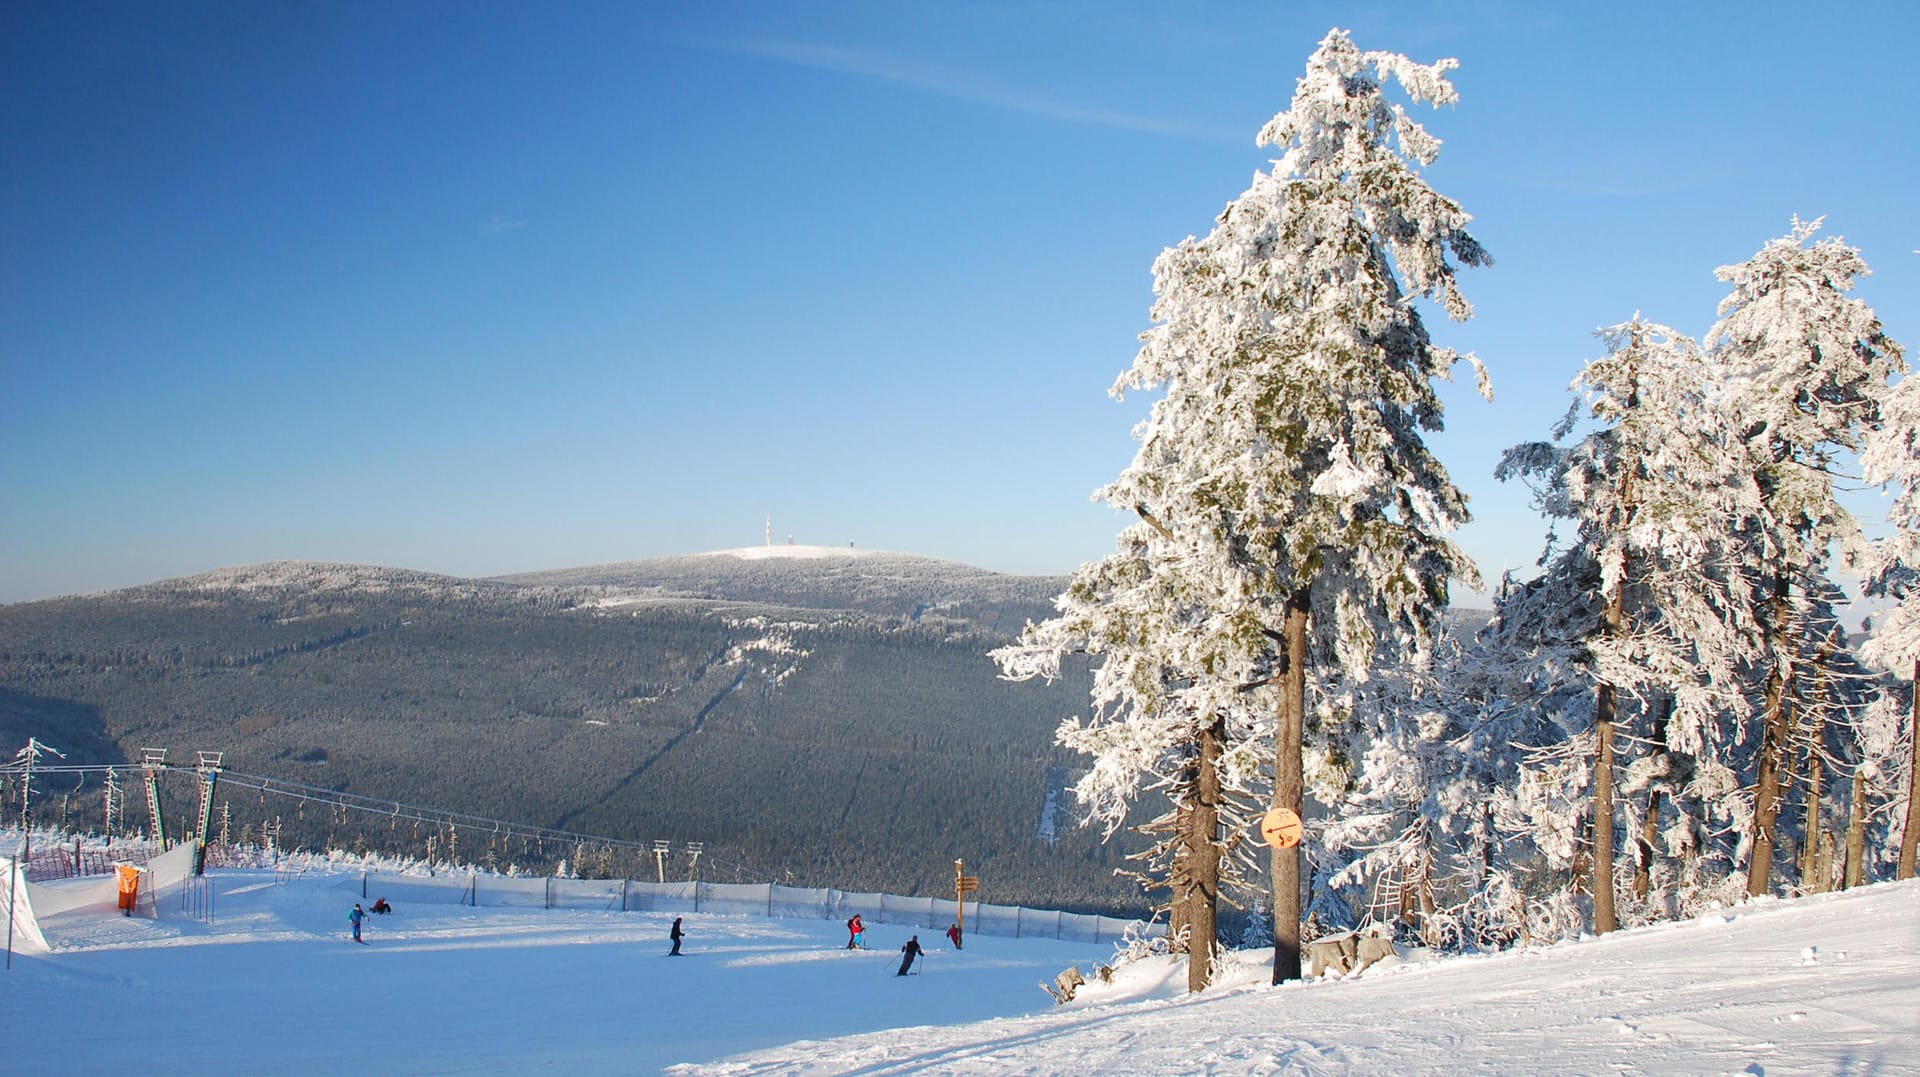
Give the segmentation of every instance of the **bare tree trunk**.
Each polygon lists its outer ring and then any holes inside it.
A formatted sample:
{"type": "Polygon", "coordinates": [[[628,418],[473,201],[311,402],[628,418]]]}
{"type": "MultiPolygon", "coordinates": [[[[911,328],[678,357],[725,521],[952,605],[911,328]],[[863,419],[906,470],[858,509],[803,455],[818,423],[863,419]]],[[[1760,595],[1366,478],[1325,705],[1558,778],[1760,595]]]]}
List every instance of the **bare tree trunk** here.
{"type": "Polygon", "coordinates": [[[1791,676],[1791,630],[1788,624],[1790,580],[1783,573],[1775,578],[1773,602],[1775,661],[1766,681],[1764,718],[1754,812],[1754,828],[1747,889],[1749,897],[1768,893],[1775,841],[1775,830],[1782,792],[1781,769],[1786,758],[1790,731],[1787,710],[1788,687],[1791,676]]]}
{"type": "Polygon", "coordinates": [[[1865,870],[1867,779],[1857,768],[1852,780],[1851,810],[1846,843],[1846,859],[1841,883],[1842,889],[1862,885],[1865,880],[1865,870]]]}
{"type": "MultiPolygon", "coordinates": [[[[1597,688],[1595,723],[1596,741],[1592,877],[1590,887],[1594,905],[1594,931],[1599,935],[1617,929],[1614,884],[1614,783],[1616,692],[1613,685],[1602,681],[1597,688]]],[[[1620,640],[1625,632],[1625,595],[1631,565],[1628,551],[1623,547],[1620,554],[1619,576],[1604,611],[1602,631],[1608,640],[1620,640]]],[[[1621,480],[1620,501],[1628,522],[1635,516],[1632,479],[1637,462],[1630,462],[1621,480]]],[[[1629,407],[1638,403],[1637,381],[1629,393],[1629,407]]],[[[1632,346],[1639,347],[1639,337],[1636,329],[1632,346]]]]}
{"type": "Polygon", "coordinates": [[[1838,630],[1817,649],[1813,674],[1812,708],[1807,731],[1807,789],[1803,826],[1806,847],[1801,862],[1801,887],[1810,892],[1824,892],[1833,889],[1831,870],[1832,835],[1823,831],[1821,815],[1824,795],[1825,757],[1824,752],[1832,691],[1831,660],[1839,645],[1838,630]]]}
{"type": "Polygon", "coordinates": [[[1430,948],[1438,950],[1444,941],[1438,936],[1435,920],[1435,906],[1432,895],[1431,880],[1431,856],[1423,851],[1421,856],[1418,889],[1420,916],[1420,934],[1430,948]]]}
{"type": "MultiPolygon", "coordinates": [[[[1301,589],[1288,599],[1283,630],[1285,661],[1276,715],[1276,760],[1272,807],[1289,809],[1304,818],[1304,792],[1302,748],[1306,699],[1306,641],[1310,606],[1307,593],[1301,589]]],[[[1301,979],[1302,851],[1299,845],[1269,849],[1273,895],[1275,946],[1272,983],[1301,979]]]]}
{"type": "Polygon", "coordinates": [[[1402,884],[1399,889],[1396,916],[1399,921],[1411,929],[1417,930],[1421,927],[1418,879],[1419,875],[1411,861],[1402,866],[1402,884]]]}
{"type": "Polygon", "coordinates": [[[1218,834],[1221,787],[1218,763],[1224,751],[1225,730],[1222,720],[1212,719],[1199,729],[1199,749],[1192,807],[1183,820],[1180,840],[1188,867],[1183,882],[1186,889],[1187,922],[1189,929],[1188,991],[1201,992],[1211,980],[1218,930],[1217,920],[1220,879],[1218,834]]]}
{"type": "Polygon", "coordinates": [[[1487,835],[1481,846],[1481,860],[1476,889],[1484,890],[1492,871],[1492,867],[1496,853],[1496,848],[1493,836],[1497,833],[1494,820],[1494,808],[1493,783],[1489,781],[1483,791],[1484,800],[1482,814],[1483,833],[1487,835]]]}
{"type": "Polygon", "coordinates": [[[1824,778],[1824,770],[1818,749],[1818,741],[1814,741],[1814,750],[1807,758],[1807,807],[1805,811],[1805,849],[1801,850],[1801,890],[1816,894],[1829,888],[1820,886],[1820,839],[1825,836],[1820,833],[1820,784],[1824,778]]]}
{"type": "Polygon", "coordinates": [[[1648,802],[1637,844],[1637,856],[1633,886],[1635,897],[1643,901],[1651,894],[1651,869],[1658,846],[1658,824],[1664,796],[1659,789],[1651,789],[1648,795],[1648,802]]]}
{"type": "MultiPolygon", "coordinates": [[[[1639,838],[1633,888],[1636,898],[1645,900],[1651,892],[1651,867],[1657,853],[1659,836],[1659,822],[1664,796],[1657,784],[1649,788],[1646,809],[1639,838]]],[[[1672,696],[1663,693],[1658,700],[1653,721],[1652,736],[1655,752],[1662,756],[1669,755],[1666,740],[1673,704],[1672,696]]]]}
{"type": "Polygon", "coordinates": [[[1614,849],[1613,788],[1614,753],[1614,690],[1610,684],[1599,685],[1595,722],[1596,744],[1592,873],[1590,888],[1593,898],[1595,934],[1605,934],[1617,928],[1614,888],[1614,849]]]}
{"type": "Polygon", "coordinates": [[[1920,848],[1920,658],[1914,664],[1913,678],[1910,683],[1912,694],[1909,728],[1912,747],[1906,819],[1895,878],[1903,880],[1914,877],[1916,864],[1916,850],[1920,848]]]}
{"type": "Polygon", "coordinates": [[[1821,884],[1820,862],[1823,836],[1821,829],[1820,812],[1823,790],[1824,771],[1818,728],[1816,723],[1807,761],[1807,798],[1803,814],[1804,846],[1800,867],[1800,882],[1802,889],[1811,892],[1818,892],[1830,888],[1821,884]]]}

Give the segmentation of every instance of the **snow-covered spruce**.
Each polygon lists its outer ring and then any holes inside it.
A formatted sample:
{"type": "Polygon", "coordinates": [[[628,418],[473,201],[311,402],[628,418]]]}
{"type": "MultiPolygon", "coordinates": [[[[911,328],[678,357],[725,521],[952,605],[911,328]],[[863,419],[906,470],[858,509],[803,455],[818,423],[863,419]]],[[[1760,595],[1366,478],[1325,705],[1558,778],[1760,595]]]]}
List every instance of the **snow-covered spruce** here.
{"type": "Polygon", "coordinates": [[[1169,808],[1138,828],[1155,840],[1142,855],[1143,870],[1131,873],[1150,891],[1166,888],[1170,935],[1177,948],[1190,950],[1189,986],[1196,991],[1209,983],[1221,894],[1245,885],[1247,847],[1239,840],[1251,826],[1265,715],[1249,706],[1215,707],[1203,679],[1187,671],[1209,667],[1211,655],[1178,649],[1185,625],[1209,613],[1190,601],[1199,591],[1181,576],[1185,559],[1170,555],[1165,536],[1143,522],[1128,529],[1116,554],[1082,567],[1056,602],[1058,616],[1027,629],[1019,642],[993,653],[1009,679],[1055,678],[1064,654],[1093,655],[1092,717],[1065,720],[1056,734],[1060,743],[1090,757],[1093,764],[1073,788],[1089,822],[1098,822],[1110,835],[1122,826],[1143,792],[1163,794],[1169,808]]]}
{"type": "Polygon", "coordinates": [[[1756,590],[1752,616],[1763,632],[1761,715],[1748,736],[1759,745],[1750,832],[1747,892],[1753,896],[1769,892],[1778,824],[1790,788],[1784,781],[1794,730],[1789,700],[1797,673],[1795,657],[1809,646],[1800,628],[1808,622],[1809,597],[1823,587],[1832,546],[1859,543],[1859,525],[1834,496],[1840,454],[1860,450],[1864,434],[1879,424],[1890,377],[1904,369],[1899,347],[1888,337],[1870,306],[1848,295],[1855,279],[1869,271],[1858,251],[1835,238],[1812,242],[1821,223],[1794,221],[1790,234],[1770,242],[1745,263],[1719,268],[1717,276],[1733,285],[1705,342],[1725,376],[1725,407],[1745,420],[1744,443],[1762,501],[1747,547],[1746,571],[1756,590]]]}
{"type": "MultiPolygon", "coordinates": [[[[1867,432],[1861,459],[1866,482],[1890,488],[1889,532],[1854,558],[1865,574],[1867,595],[1895,600],[1896,606],[1876,618],[1863,654],[1869,660],[1908,678],[1905,709],[1888,700],[1870,716],[1862,738],[1864,761],[1870,779],[1894,795],[1904,795],[1903,810],[1895,814],[1898,837],[1897,878],[1912,878],[1916,869],[1916,850],[1920,848],[1920,689],[1920,527],[1920,380],[1908,375],[1885,394],[1880,403],[1879,421],[1867,432]]],[[[1898,356],[1897,344],[1888,349],[1898,356]]]]}
{"type": "MultiPolygon", "coordinates": [[[[1493,799],[1506,826],[1526,835],[1553,871],[1586,863],[1596,931],[1616,927],[1615,821],[1635,830],[1631,889],[1640,904],[1664,906],[1669,885],[1698,886],[1702,837],[1713,819],[1743,819],[1735,782],[1720,782],[1726,746],[1739,743],[1737,719],[1745,671],[1758,656],[1756,636],[1747,628],[1743,552],[1761,497],[1741,447],[1739,417],[1724,410],[1710,392],[1707,361],[1696,343],[1671,328],[1638,318],[1598,333],[1607,350],[1573,382],[1595,427],[1571,444],[1525,443],[1508,450],[1496,475],[1532,484],[1541,511],[1572,530],[1564,546],[1550,536],[1541,577],[1503,589],[1486,639],[1480,692],[1492,708],[1537,708],[1539,716],[1517,741],[1531,749],[1518,763],[1516,778],[1493,799]],[[1661,836],[1690,872],[1685,884],[1655,866],[1661,836]],[[1577,840],[1583,819],[1593,819],[1592,842],[1577,840]],[[1616,805],[1615,775],[1628,779],[1616,805]]],[[[1581,421],[1578,404],[1554,431],[1565,440],[1581,421]]]]}
{"type": "MultiPolygon", "coordinates": [[[[1126,683],[1123,691],[1096,688],[1096,714],[1075,742],[1095,758],[1081,795],[1096,805],[1130,800],[1165,751],[1168,711],[1196,731],[1218,721],[1273,739],[1273,804],[1304,813],[1307,755],[1324,760],[1314,790],[1323,803],[1336,803],[1346,786],[1346,734],[1366,723],[1392,720],[1363,711],[1377,663],[1415,669],[1424,664],[1451,579],[1476,580],[1475,567],[1446,535],[1467,518],[1464,498],[1422,439],[1442,423],[1435,385],[1464,357],[1431,341],[1413,300],[1435,298],[1451,317],[1465,319],[1471,309],[1455,285],[1455,267],[1491,261],[1466,228],[1470,216],[1421,177],[1440,146],[1387,92],[1396,82],[1413,103],[1452,104],[1451,59],[1424,66],[1397,54],[1361,51],[1338,29],[1310,57],[1291,103],[1258,136],[1283,154],[1220,214],[1214,231],[1168,249],[1155,261],[1156,299],[1141,350],[1112,391],[1159,391],[1133,463],[1098,496],[1142,520],[1123,534],[1116,557],[1082,569],[1062,605],[1062,623],[1035,626],[1001,663],[1011,677],[1045,671],[1047,652],[1079,648],[1098,623],[1163,625],[1157,632],[1117,632],[1135,652],[1101,677],[1126,683]],[[1141,573],[1152,586],[1116,586],[1114,576],[1141,573]]],[[[1276,980],[1299,976],[1301,849],[1271,851],[1276,980]]],[[[1250,744],[1236,741],[1218,752],[1223,781],[1238,781],[1250,744]]]]}

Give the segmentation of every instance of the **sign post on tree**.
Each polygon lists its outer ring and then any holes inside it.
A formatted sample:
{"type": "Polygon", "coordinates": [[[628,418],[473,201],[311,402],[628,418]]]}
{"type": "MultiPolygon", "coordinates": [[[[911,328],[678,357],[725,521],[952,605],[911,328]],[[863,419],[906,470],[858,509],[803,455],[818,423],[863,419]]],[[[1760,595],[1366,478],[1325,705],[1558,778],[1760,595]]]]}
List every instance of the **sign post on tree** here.
{"type": "Polygon", "coordinates": [[[1284,807],[1270,809],[1263,818],[1260,829],[1262,837],[1271,847],[1284,849],[1299,845],[1303,830],[1302,820],[1296,812],[1284,807]]]}

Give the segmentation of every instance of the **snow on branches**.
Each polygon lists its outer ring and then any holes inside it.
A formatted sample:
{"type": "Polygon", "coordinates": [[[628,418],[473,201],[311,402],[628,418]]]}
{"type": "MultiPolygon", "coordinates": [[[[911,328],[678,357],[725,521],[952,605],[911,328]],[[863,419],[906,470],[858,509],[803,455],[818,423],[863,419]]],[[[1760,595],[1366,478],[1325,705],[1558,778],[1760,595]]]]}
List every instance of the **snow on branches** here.
{"type": "Polygon", "coordinates": [[[1487,384],[1478,360],[1433,342],[1420,312],[1429,301],[1457,320],[1471,315],[1457,271],[1491,263],[1461,206],[1425,182],[1441,143],[1410,115],[1409,105],[1453,105],[1452,60],[1429,64],[1358,48],[1338,29],[1319,42],[1289,104],[1258,135],[1279,153],[1201,238],[1190,236],[1156,258],[1151,323],[1111,394],[1157,393],[1131,464],[1095,496],[1136,517],[1108,557],[1079,569],[1051,617],[993,655],[1008,679],[1052,678],[1070,653],[1093,663],[1092,713],[1062,723],[1056,737],[1089,760],[1074,792],[1107,833],[1148,816],[1149,864],[1176,891],[1210,901],[1210,865],[1250,868],[1240,841],[1260,792],[1307,819],[1302,848],[1271,851],[1277,979],[1299,940],[1302,855],[1316,866],[1311,914],[1325,922],[1364,907],[1364,893],[1417,890],[1422,919],[1484,942],[1561,924],[1590,899],[1596,926],[1641,921],[1734,898],[1734,868],[1747,860],[1749,893],[1765,892],[1778,845],[1796,848],[1802,887],[1858,872],[1866,819],[1884,820],[1910,732],[1848,652],[1827,567],[1836,544],[1895,607],[1869,648],[1889,665],[1920,661],[1920,385],[1887,383],[1903,369],[1900,350],[1850,288],[1868,269],[1856,251],[1805,222],[1718,275],[1732,287],[1702,343],[1640,316],[1598,332],[1604,349],[1571,385],[1577,400],[1550,439],[1513,446],[1496,474],[1527,482],[1554,525],[1535,580],[1503,581],[1492,622],[1471,641],[1447,637],[1440,620],[1454,580],[1478,582],[1473,564],[1448,536],[1469,518],[1465,499],[1423,440],[1443,423],[1436,383],[1464,359],[1487,384]],[[1834,494],[1835,476],[1859,452],[1867,482],[1893,486],[1893,534],[1869,546],[1834,494]],[[1853,779],[1851,808],[1823,801],[1827,779],[1853,779]],[[1832,859],[1836,830],[1848,830],[1845,872],[1832,859]],[[1163,794],[1167,810],[1140,812],[1142,799],[1163,794]]]}
{"type": "MultiPolygon", "coordinates": [[[[1430,162],[1439,144],[1386,97],[1387,83],[1398,80],[1416,102],[1451,103],[1450,60],[1426,67],[1389,53],[1360,53],[1344,32],[1334,31],[1311,58],[1290,107],[1262,129],[1261,140],[1286,152],[1221,213],[1213,233],[1166,250],[1155,264],[1157,300],[1138,357],[1113,390],[1165,390],[1136,436],[1142,444],[1132,465],[1099,496],[1120,508],[1148,512],[1187,545],[1187,556],[1223,602],[1250,610],[1271,628],[1281,603],[1296,592],[1311,591],[1317,652],[1336,661],[1342,678],[1364,683],[1383,643],[1418,651],[1453,578],[1478,582],[1472,562],[1444,536],[1468,518],[1464,499],[1420,437],[1441,425],[1442,408],[1432,383],[1463,357],[1432,343],[1412,299],[1436,297],[1454,318],[1471,314],[1454,281],[1455,267],[1491,261],[1467,230],[1468,214],[1429,187],[1416,169],[1430,162]]],[[[1257,651],[1270,650],[1270,641],[1248,637],[1257,651]]]]}
{"type": "MultiPolygon", "coordinates": [[[[1308,758],[1324,803],[1338,799],[1350,777],[1348,729],[1366,723],[1364,687],[1384,660],[1415,670],[1424,664],[1451,579],[1478,580],[1474,565],[1446,535],[1468,518],[1465,500],[1421,438],[1442,425],[1435,385],[1463,356],[1432,343],[1414,301],[1433,298],[1455,319],[1472,313],[1455,284],[1455,269],[1491,261],[1466,229],[1470,217],[1420,177],[1440,146],[1387,92],[1396,82],[1414,103],[1451,104],[1450,61],[1424,66],[1390,53],[1361,53],[1342,30],[1331,32],[1310,59],[1290,105],[1262,130],[1259,141],[1283,154],[1219,215],[1213,232],[1167,249],[1154,263],[1156,298],[1139,353],[1112,391],[1159,390],[1132,464],[1098,496],[1141,520],[1122,535],[1118,553],[1077,573],[1055,619],[1029,628],[1019,645],[995,654],[1006,676],[1047,675],[1067,650],[1096,655],[1093,719],[1063,725],[1059,738],[1093,759],[1076,792],[1111,831],[1163,760],[1190,758],[1200,730],[1223,729],[1227,742],[1215,753],[1197,749],[1232,790],[1250,787],[1255,744],[1275,747],[1274,798],[1294,810],[1308,758]]],[[[1276,931],[1297,941],[1298,902],[1274,861],[1276,931]]]]}
{"type": "Polygon", "coordinates": [[[1920,379],[1905,377],[1882,400],[1881,422],[1868,433],[1861,461],[1865,482],[1892,488],[1888,515],[1891,531],[1870,548],[1857,554],[1854,561],[1864,570],[1867,594],[1894,600],[1899,604],[1875,618],[1874,631],[1863,652],[1869,660],[1903,674],[1920,662],[1920,379]]]}

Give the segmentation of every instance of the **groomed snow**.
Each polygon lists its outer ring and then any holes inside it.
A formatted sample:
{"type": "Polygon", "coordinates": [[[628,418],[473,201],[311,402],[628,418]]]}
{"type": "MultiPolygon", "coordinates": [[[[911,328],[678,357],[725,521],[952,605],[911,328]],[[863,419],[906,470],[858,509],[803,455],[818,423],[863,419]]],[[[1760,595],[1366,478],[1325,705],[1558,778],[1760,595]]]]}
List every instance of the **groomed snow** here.
{"type": "Polygon", "coordinates": [[[1377,967],[1350,980],[1267,986],[1269,952],[1237,954],[1225,985],[1198,998],[1175,997],[1107,1004],[1095,990],[1063,1011],[948,1028],[920,1028],[819,1044],[797,1044],[680,1072],[737,1076],[765,1074],[1346,1074],[1920,1074],[1920,886],[1908,883],[1790,902],[1767,901],[1711,918],[1511,953],[1377,967]]]}
{"type": "Polygon", "coordinates": [[[1184,973],[1167,958],[1128,965],[1113,987],[1089,986],[1072,1006],[1055,1007],[1036,985],[1072,963],[1086,970],[1111,957],[1111,945],[974,936],[956,953],[935,930],[871,924],[874,951],[848,952],[840,924],[687,914],[687,956],[666,957],[668,914],[413,905],[368,921],[367,946],[347,942],[346,912],[360,896],[357,875],[278,879],[270,872],[215,872],[212,923],[169,910],[159,921],[81,910],[45,920],[53,954],[19,955],[0,977],[0,1044],[6,1073],[581,1074],[1071,1073],[1884,1074],[1920,1072],[1920,883],[1885,884],[1849,894],[1756,903],[1721,916],[1507,954],[1382,965],[1350,980],[1266,987],[1263,952],[1230,961],[1229,983],[1198,998],[1183,997],[1184,973]],[[913,932],[933,950],[918,976],[896,977],[899,945],[913,932]]]}

